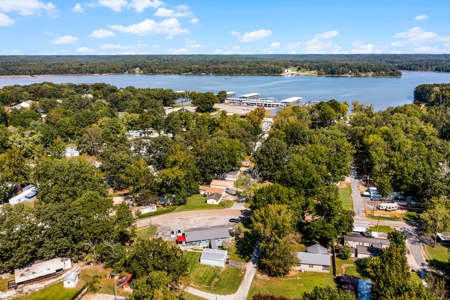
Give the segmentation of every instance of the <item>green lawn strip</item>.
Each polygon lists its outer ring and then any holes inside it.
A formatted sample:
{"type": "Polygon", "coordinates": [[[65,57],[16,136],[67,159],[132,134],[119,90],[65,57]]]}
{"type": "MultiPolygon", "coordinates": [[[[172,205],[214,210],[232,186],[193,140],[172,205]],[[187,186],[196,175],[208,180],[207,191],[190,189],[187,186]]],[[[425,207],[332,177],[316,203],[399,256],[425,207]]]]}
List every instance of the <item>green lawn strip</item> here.
{"type": "Polygon", "coordinates": [[[419,274],[420,273],[414,272],[409,273],[411,274],[411,280],[417,283],[418,284],[422,284],[422,279],[419,274]]]}
{"type": "Polygon", "coordinates": [[[343,204],[343,208],[349,210],[353,210],[353,202],[351,198],[351,185],[348,183],[346,183],[346,186],[340,189],[341,193],[340,194],[340,198],[343,204]]]}
{"type": "Polygon", "coordinates": [[[377,226],[370,226],[370,230],[373,232],[380,232],[389,233],[394,231],[394,229],[389,226],[384,225],[381,225],[377,226]]]}
{"type": "Polygon", "coordinates": [[[336,257],[336,273],[337,275],[341,275],[343,274],[343,270],[342,266],[345,265],[349,265],[356,266],[355,263],[355,261],[351,259],[347,260],[343,260],[336,257]]]}
{"type": "Polygon", "coordinates": [[[289,298],[298,298],[305,292],[310,292],[317,286],[323,286],[321,287],[329,286],[336,289],[336,284],[333,276],[327,273],[313,272],[303,272],[298,274],[296,278],[283,278],[259,279],[255,276],[252,283],[249,294],[248,299],[251,299],[253,295],[258,293],[265,294],[272,294],[289,298]]]}
{"type": "Polygon", "coordinates": [[[183,299],[186,300],[205,300],[207,299],[194,295],[187,293],[189,292],[184,292],[183,295],[183,299]]]}
{"type": "Polygon", "coordinates": [[[157,231],[157,226],[150,226],[150,227],[139,229],[136,233],[139,240],[147,240],[155,235],[157,231]]]}
{"type": "Polygon", "coordinates": [[[446,270],[450,256],[449,253],[449,249],[446,247],[441,245],[437,245],[435,249],[433,246],[426,245],[426,250],[429,258],[428,263],[429,261],[430,265],[439,270],[444,271],[446,270]]]}
{"type": "Polygon", "coordinates": [[[176,210],[176,212],[190,211],[195,210],[208,210],[219,209],[230,208],[234,205],[234,201],[228,200],[223,200],[218,204],[207,204],[206,201],[206,197],[200,194],[196,195],[193,195],[187,199],[187,203],[184,205],[179,206],[176,210]]]}
{"type": "Polygon", "coordinates": [[[366,217],[375,220],[379,220],[396,221],[401,221],[402,219],[398,217],[394,216],[390,216],[386,215],[382,216],[374,216],[370,213],[366,213],[366,217]]]}
{"type": "Polygon", "coordinates": [[[14,275],[13,275],[8,278],[2,279],[0,277],[0,291],[4,292],[8,291],[8,281],[10,281],[14,279],[14,275]]]}
{"type": "Polygon", "coordinates": [[[59,283],[52,285],[41,290],[33,294],[24,297],[14,298],[19,300],[45,300],[49,299],[56,300],[65,300],[70,299],[81,289],[82,285],[78,284],[79,287],[75,288],[64,288],[63,282],[59,282],[59,283]]]}
{"type": "Polygon", "coordinates": [[[221,295],[225,295],[232,294],[236,292],[243,278],[244,273],[243,270],[227,267],[222,272],[221,268],[203,265],[199,262],[201,254],[200,252],[182,252],[188,262],[188,276],[191,281],[192,286],[195,288],[203,291],[221,295]]]}

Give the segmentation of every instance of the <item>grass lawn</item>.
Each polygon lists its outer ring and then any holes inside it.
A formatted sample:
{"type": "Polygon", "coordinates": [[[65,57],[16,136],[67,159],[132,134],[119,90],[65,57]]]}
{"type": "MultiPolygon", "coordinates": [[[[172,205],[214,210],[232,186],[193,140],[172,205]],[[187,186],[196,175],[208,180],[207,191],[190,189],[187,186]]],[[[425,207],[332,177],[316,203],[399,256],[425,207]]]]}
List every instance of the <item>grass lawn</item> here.
{"type": "Polygon", "coordinates": [[[343,183],[344,187],[340,188],[341,193],[340,194],[340,198],[343,204],[343,207],[344,209],[353,210],[353,202],[351,198],[351,194],[352,190],[351,189],[351,185],[348,183],[343,183]]]}
{"type": "Polygon", "coordinates": [[[186,204],[178,207],[176,210],[176,212],[190,211],[195,210],[204,210],[221,209],[233,207],[234,201],[228,200],[223,200],[218,204],[217,205],[211,204],[207,204],[206,201],[206,197],[200,194],[199,194],[189,197],[186,204]]]}
{"type": "Polygon", "coordinates": [[[244,273],[243,270],[228,267],[224,269],[200,264],[199,260],[200,260],[201,253],[197,252],[182,252],[188,262],[188,276],[191,281],[191,285],[197,289],[216,294],[223,295],[232,294],[236,292],[243,278],[244,273]]]}
{"type": "Polygon", "coordinates": [[[343,270],[342,266],[345,265],[349,265],[356,266],[355,263],[355,261],[351,259],[345,260],[340,259],[336,257],[336,275],[338,275],[338,276],[343,274],[343,270]]]}
{"type": "Polygon", "coordinates": [[[26,299],[27,300],[44,300],[48,299],[57,300],[65,300],[70,299],[81,289],[82,285],[79,281],[77,288],[63,288],[63,281],[58,283],[50,286],[33,294],[24,297],[16,298],[18,300],[26,299]]]}
{"type": "Polygon", "coordinates": [[[435,249],[433,246],[426,245],[426,249],[428,256],[430,265],[439,270],[445,271],[447,267],[449,260],[450,256],[449,253],[448,248],[441,245],[437,245],[435,249]]]}
{"type": "Polygon", "coordinates": [[[136,231],[137,237],[140,240],[147,240],[155,235],[157,231],[157,226],[151,226],[149,227],[140,229],[136,231]]]}
{"type": "Polygon", "coordinates": [[[186,292],[184,292],[183,297],[186,300],[205,300],[207,299],[194,295],[190,294],[186,292]]]}
{"type": "Polygon", "coordinates": [[[370,213],[365,214],[366,217],[375,220],[379,220],[396,221],[401,221],[402,219],[396,216],[388,216],[390,215],[380,216],[372,215],[371,211],[370,213]]]}
{"type": "Polygon", "coordinates": [[[0,278],[0,291],[5,292],[8,290],[8,281],[12,280],[14,279],[14,275],[10,276],[9,278],[3,279],[0,278]]]}
{"type": "Polygon", "coordinates": [[[413,272],[409,273],[411,274],[411,279],[412,281],[417,283],[418,284],[422,284],[422,279],[419,274],[418,272],[413,272]]]}
{"type": "Polygon", "coordinates": [[[260,279],[255,276],[251,286],[248,298],[249,300],[255,294],[259,293],[264,294],[272,294],[289,298],[298,298],[305,292],[311,292],[315,286],[323,286],[321,287],[329,286],[335,288],[336,284],[334,278],[331,274],[316,272],[302,272],[304,273],[298,273],[297,277],[266,279],[260,279]]]}
{"type": "Polygon", "coordinates": [[[376,226],[370,226],[370,230],[374,232],[380,232],[389,233],[394,231],[394,229],[389,226],[383,225],[379,225],[378,227],[376,226]]]}

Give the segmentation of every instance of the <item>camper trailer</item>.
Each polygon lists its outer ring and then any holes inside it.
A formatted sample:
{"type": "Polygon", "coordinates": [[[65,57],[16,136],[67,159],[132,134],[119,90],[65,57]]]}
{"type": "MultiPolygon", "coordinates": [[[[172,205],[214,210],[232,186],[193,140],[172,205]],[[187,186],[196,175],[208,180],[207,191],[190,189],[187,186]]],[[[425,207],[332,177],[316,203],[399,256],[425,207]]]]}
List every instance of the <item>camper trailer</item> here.
{"type": "Polygon", "coordinates": [[[398,204],[394,203],[383,203],[379,205],[378,204],[378,208],[379,210],[394,211],[398,209],[398,204]]]}

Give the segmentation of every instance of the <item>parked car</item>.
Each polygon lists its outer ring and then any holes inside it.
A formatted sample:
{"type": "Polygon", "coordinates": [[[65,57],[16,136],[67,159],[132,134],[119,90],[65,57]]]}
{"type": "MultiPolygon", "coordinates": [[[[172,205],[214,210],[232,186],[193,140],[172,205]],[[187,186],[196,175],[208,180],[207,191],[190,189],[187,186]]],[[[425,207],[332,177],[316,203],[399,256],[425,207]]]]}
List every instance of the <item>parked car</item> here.
{"type": "Polygon", "coordinates": [[[234,196],[238,195],[237,194],[237,192],[232,189],[228,188],[224,191],[227,191],[225,192],[231,195],[234,196]]]}
{"type": "Polygon", "coordinates": [[[229,221],[229,222],[234,223],[239,223],[240,222],[239,219],[233,218],[232,217],[229,221]]]}
{"type": "Polygon", "coordinates": [[[175,232],[173,231],[170,232],[170,237],[173,238],[175,238],[175,232]]]}
{"type": "Polygon", "coordinates": [[[177,230],[177,236],[182,236],[182,231],[181,230],[177,230]]]}
{"type": "Polygon", "coordinates": [[[365,197],[370,197],[371,195],[369,191],[366,191],[361,194],[361,195],[365,197]]]}
{"type": "Polygon", "coordinates": [[[236,201],[239,203],[243,203],[247,201],[247,197],[243,196],[240,196],[236,201]]]}

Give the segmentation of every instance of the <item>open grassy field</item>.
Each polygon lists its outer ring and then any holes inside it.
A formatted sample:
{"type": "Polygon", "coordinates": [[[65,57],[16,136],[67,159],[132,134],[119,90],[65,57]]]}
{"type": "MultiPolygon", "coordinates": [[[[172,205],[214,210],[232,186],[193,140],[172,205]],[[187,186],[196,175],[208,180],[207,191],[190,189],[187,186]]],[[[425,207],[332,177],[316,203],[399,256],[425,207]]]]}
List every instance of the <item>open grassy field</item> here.
{"type": "Polygon", "coordinates": [[[321,286],[323,287],[328,286],[336,288],[336,284],[332,275],[327,273],[303,272],[298,274],[296,276],[285,278],[273,278],[265,279],[256,277],[253,279],[248,298],[249,300],[255,294],[259,293],[264,294],[272,294],[289,298],[298,298],[305,292],[311,292],[315,286],[321,286]]]}
{"type": "Polygon", "coordinates": [[[384,225],[381,225],[377,226],[370,226],[370,230],[374,232],[380,232],[389,233],[394,231],[394,229],[389,226],[384,225]]]}
{"type": "Polygon", "coordinates": [[[351,198],[351,192],[352,192],[350,183],[344,182],[342,184],[341,182],[340,189],[341,193],[340,194],[340,198],[343,204],[343,208],[349,210],[353,210],[353,202],[351,198]]]}
{"type": "Polygon", "coordinates": [[[191,281],[191,285],[197,289],[216,294],[223,295],[232,294],[236,292],[243,278],[244,273],[243,270],[227,267],[224,269],[200,264],[199,260],[200,260],[201,253],[197,252],[182,252],[188,262],[188,276],[191,281]]]}
{"type": "Polygon", "coordinates": [[[24,297],[16,298],[16,300],[45,300],[49,299],[56,300],[64,300],[71,299],[83,286],[79,283],[77,288],[63,288],[63,282],[58,283],[50,286],[38,292],[24,297]]]}
{"type": "Polygon", "coordinates": [[[179,206],[175,211],[178,212],[197,210],[206,210],[221,209],[233,207],[234,201],[228,200],[223,200],[217,205],[211,204],[207,204],[206,201],[206,197],[200,194],[197,194],[192,196],[188,198],[186,205],[179,206]]]}
{"type": "Polygon", "coordinates": [[[144,228],[143,228],[136,231],[137,237],[140,240],[146,240],[152,237],[156,234],[157,230],[157,226],[152,226],[144,228]]]}
{"type": "Polygon", "coordinates": [[[429,264],[438,270],[445,271],[446,271],[449,260],[450,259],[449,248],[446,247],[441,245],[437,245],[435,249],[433,246],[426,245],[426,250],[429,264]]]}

